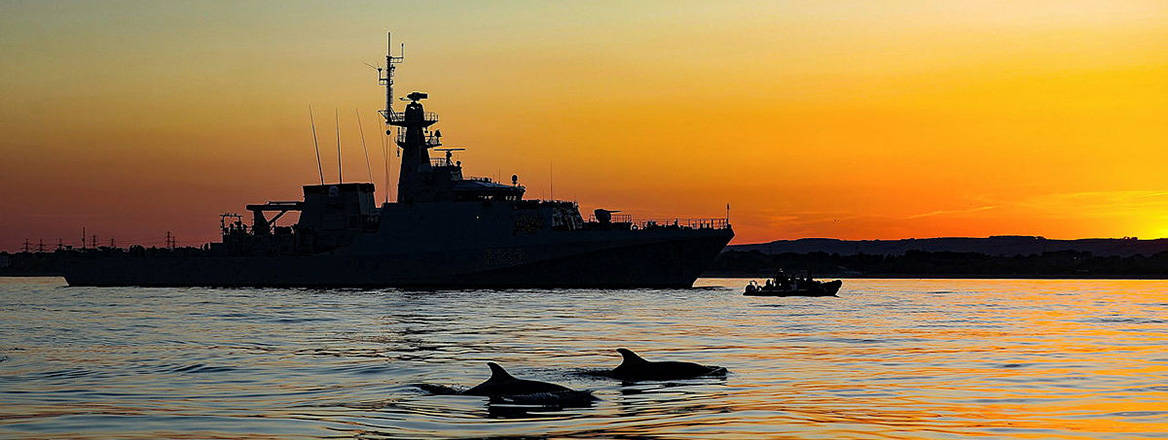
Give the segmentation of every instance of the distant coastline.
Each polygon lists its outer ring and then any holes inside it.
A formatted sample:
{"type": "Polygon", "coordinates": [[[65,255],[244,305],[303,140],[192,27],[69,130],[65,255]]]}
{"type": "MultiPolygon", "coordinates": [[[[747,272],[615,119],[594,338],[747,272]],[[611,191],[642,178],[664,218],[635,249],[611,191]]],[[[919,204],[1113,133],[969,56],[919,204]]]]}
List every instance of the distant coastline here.
{"type": "Polygon", "coordinates": [[[993,236],[985,238],[946,238],[855,241],[815,238],[729,246],[703,276],[738,277],[759,277],[768,275],[778,267],[794,270],[810,270],[815,277],[884,278],[1113,279],[1168,279],[1168,239],[1140,240],[1136,238],[1055,240],[1032,236],[993,236]]]}
{"type": "Polygon", "coordinates": [[[1135,237],[1113,238],[1094,238],[1067,240],[1049,239],[1039,236],[1002,235],[987,237],[951,237],[916,239],[882,240],[845,240],[826,238],[806,238],[794,240],[778,240],[766,243],[731,245],[725,250],[742,252],[757,251],[767,254],[794,253],[814,253],[819,252],[844,255],[902,255],[909,251],[978,253],[997,256],[1033,255],[1048,252],[1073,251],[1090,253],[1096,256],[1125,256],[1142,255],[1149,256],[1168,251],[1168,238],[1142,240],[1135,237]]]}

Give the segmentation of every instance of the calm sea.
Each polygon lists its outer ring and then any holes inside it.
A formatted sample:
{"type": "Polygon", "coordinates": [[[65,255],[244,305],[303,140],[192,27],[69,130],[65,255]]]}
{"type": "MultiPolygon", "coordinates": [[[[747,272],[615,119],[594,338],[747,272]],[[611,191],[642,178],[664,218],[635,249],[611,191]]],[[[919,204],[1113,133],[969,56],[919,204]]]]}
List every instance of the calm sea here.
{"type": "Polygon", "coordinates": [[[322,437],[401,438],[521,436],[699,438],[1168,438],[1168,281],[963,280],[846,280],[839,298],[754,298],[739,295],[745,280],[703,279],[691,290],[552,290],[458,291],[153,288],[68,288],[60,278],[0,279],[0,438],[317,438],[322,437]],[[555,410],[490,405],[481,397],[428,395],[413,384],[472,386],[488,377],[485,361],[498,361],[517,376],[594,390],[600,400],[590,407],[555,410]],[[653,360],[688,360],[725,366],[732,372],[725,378],[629,384],[578,374],[584,370],[618,365],[617,347],[628,347],[653,360]]]}

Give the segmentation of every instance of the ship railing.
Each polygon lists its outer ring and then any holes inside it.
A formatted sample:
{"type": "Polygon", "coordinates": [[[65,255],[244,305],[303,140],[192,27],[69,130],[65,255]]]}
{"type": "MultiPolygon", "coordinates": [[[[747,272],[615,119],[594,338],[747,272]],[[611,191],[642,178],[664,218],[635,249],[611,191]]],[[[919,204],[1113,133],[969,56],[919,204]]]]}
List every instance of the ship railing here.
{"type": "Polygon", "coordinates": [[[456,166],[456,162],[449,161],[445,158],[431,158],[430,161],[432,167],[439,167],[456,166]]]}
{"type": "MultiPolygon", "coordinates": [[[[405,123],[405,112],[394,112],[386,116],[386,121],[392,124],[395,123],[405,123]]],[[[438,115],[433,112],[424,112],[423,117],[423,121],[431,123],[436,123],[438,120],[438,115]]],[[[381,113],[385,116],[384,112],[381,113]]]]}
{"type": "MultiPolygon", "coordinates": [[[[617,224],[621,223],[626,224],[633,224],[633,218],[631,214],[625,214],[611,213],[610,223],[617,224]]],[[[589,223],[599,223],[594,214],[590,215],[586,221],[589,223]]]]}
{"type": "MultiPolygon", "coordinates": [[[[675,218],[653,219],[635,219],[629,214],[617,214],[613,213],[611,217],[611,223],[616,224],[630,224],[632,229],[686,228],[689,229],[725,229],[729,228],[729,223],[727,218],[675,218]]],[[[598,222],[594,215],[588,217],[588,223],[594,223],[598,222]]]]}
{"type": "MultiPolygon", "coordinates": [[[[433,148],[441,146],[436,137],[432,136],[427,132],[424,132],[424,137],[426,144],[427,148],[433,148]]],[[[396,142],[400,145],[406,143],[407,136],[406,135],[406,130],[400,127],[396,136],[396,142]]]]}
{"type": "Polygon", "coordinates": [[[638,229],[686,228],[687,229],[726,229],[730,226],[727,218],[672,218],[670,219],[650,219],[640,220],[633,223],[633,228],[638,229]]]}

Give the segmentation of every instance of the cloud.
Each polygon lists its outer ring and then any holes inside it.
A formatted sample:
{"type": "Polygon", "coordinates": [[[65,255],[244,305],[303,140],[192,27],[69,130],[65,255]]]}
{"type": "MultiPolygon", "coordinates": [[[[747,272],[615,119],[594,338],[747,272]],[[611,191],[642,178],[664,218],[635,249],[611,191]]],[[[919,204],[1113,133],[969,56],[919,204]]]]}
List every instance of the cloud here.
{"type": "Polygon", "coordinates": [[[1043,211],[1084,216],[1147,215],[1168,210],[1168,191],[1142,190],[1122,190],[1118,191],[1094,191],[1044,194],[1025,199],[1017,204],[1021,206],[1043,211]]]}
{"type": "Polygon", "coordinates": [[[960,210],[939,210],[903,217],[905,219],[914,219],[938,216],[944,216],[958,214],[963,214],[983,211],[993,209],[994,209],[998,206],[982,206],[978,207],[960,210]]]}

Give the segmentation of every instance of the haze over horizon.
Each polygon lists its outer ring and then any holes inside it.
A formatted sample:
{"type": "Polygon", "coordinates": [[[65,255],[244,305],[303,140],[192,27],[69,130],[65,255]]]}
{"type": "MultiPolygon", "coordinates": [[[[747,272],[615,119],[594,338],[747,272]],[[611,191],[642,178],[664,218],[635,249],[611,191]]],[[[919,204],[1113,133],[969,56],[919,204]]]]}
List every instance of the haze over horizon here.
{"type": "Polygon", "coordinates": [[[326,181],[336,181],[333,111],[339,109],[346,181],[368,180],[354,113],[360,111],[380,201],[383,187],[379,110],[385,100],[367,63],[384,62],[386,30],[406,46],[406,60],[397,70],[396,94],[425,90],[447,145],[470,147],[459,155],[467,174],[500,178],[518,174],[530,198],[547,198],[552,174],[556,198],[580,201],[585,215],[594,208],[620,209],[639,218],[721,217],[728,202],[738,244],[807,237],[884,239],[1032,234],[1049,238],[1168,237],[1168,49],[1168,3],[1151,1],[973,2],[675,2],[654,4],[606,2],[395,3],[207,2],[0,2],[0,250],[18,250],[26,240],[76,244],[84,226],[102,242],[159,244],[170,230],[186,245],[218,238],[218,215],[255,202],[299,199],[301,185],[318,182],[306,107],[314,105],[326,181]]]}

